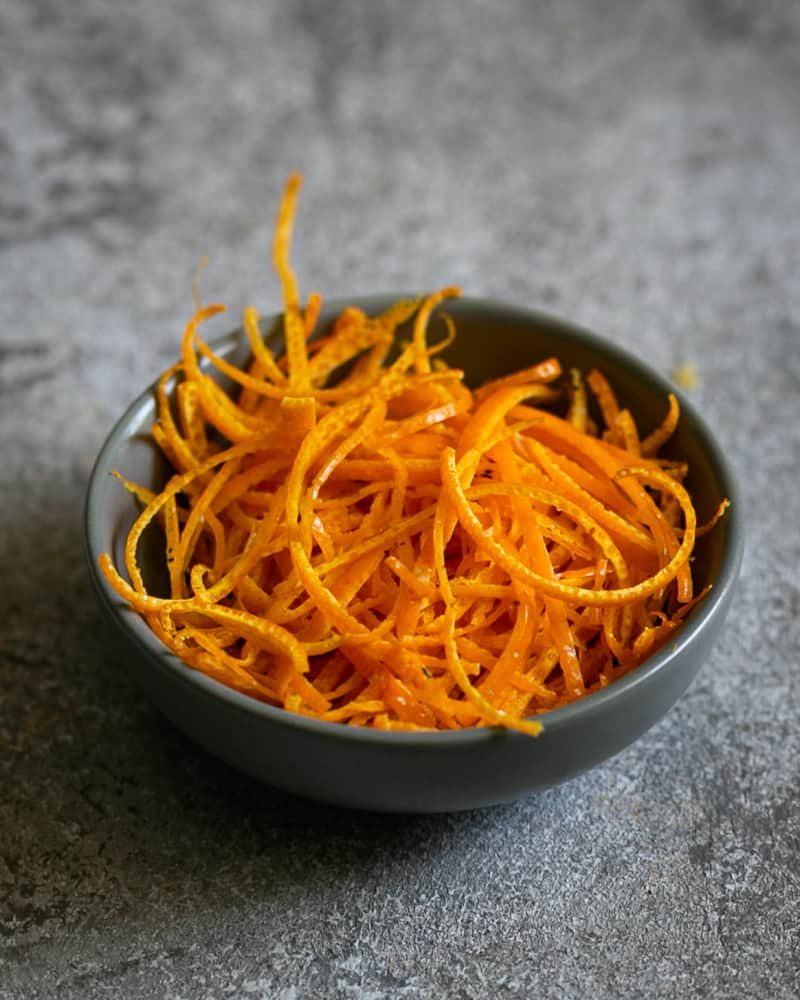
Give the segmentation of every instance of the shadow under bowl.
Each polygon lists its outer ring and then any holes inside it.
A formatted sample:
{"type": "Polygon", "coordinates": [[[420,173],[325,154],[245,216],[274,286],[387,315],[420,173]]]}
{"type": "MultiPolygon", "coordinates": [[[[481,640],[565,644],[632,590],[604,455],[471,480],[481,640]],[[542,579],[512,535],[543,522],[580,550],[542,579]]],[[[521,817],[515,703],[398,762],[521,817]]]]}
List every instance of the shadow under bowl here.
{"type": "MultiPolygon", "coordinates": [[[[487,300],[463,299],[448,303],[446,310],[456,323],[457,338],[444,355],[449,363],[464,370],[472,386],[557,355],[565,369],[599,367],[641,427],[648,430],[663,420],[668,392],[677,393],[683,413],[677,430],[663,454],[689,463],[688,485],[701,523],[711,516],[722,498],[731,498],[731,508],[715,530],[698,541],[693,567],[697,589],[713,582],[713,589],[671,640],[639,668],[606,689],[541,717],[545,731],[535,739],[504,730],[484,728],[452,732],[385,732],[318,721],[263,704],[190,669],[164,647],[141,618],[110,589],[98,569],[98,555],[109,551],[120,565],[125,536],[138,512],[136,501],[108,474],[114,469],[142,485],[159,488],[169,473],[149,434],[156,410],[153,386],[140,395],[118,421],[99,454],[90,479],[85,511],[85,542],[91,578],[110,631],[112,648],[157,707],[188,737],[241,771],[295,794],[347,807],[408,813],[455,811],[507,802],[565,780],[605,760],[633,742],[672,707],[698,672],[723,624],[740,565],[743,543],[740,505],[729,465],[699,413],[668,381],[637,358],[596,335],[552,316],[487,300]]],[[[323,332],[345,305],[359,305],[370,313],[379,312],[402,296],[376,295],[327,305],[319,325],[323,332]]],[[[220,354],[240,365],[250,353],[245,336],[238,330],[213,345],[220,354]]],[[[163,548],[144,545],[139,557],[148,582],[164,578],[163,548]]],[[[267,334],[280,340],[281,318],[266,322],[267,334]]]]}

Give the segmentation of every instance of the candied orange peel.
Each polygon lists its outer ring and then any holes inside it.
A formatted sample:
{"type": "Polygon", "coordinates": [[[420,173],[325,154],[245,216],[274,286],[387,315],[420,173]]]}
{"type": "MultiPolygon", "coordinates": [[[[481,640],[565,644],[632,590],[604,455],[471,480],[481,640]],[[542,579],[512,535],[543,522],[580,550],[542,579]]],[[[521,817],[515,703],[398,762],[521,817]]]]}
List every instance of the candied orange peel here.
{"type": "MultiPolygon", "coordinates": [[[[441,307],[460,292],[452,287],[394,305],[376,317],[350,306],[322,336],[314,336],[322,300],[314,293],[303,306],[289,254],[301,177],[291,175],[280,203],[273,252],[283,291],[285,350],[277,356],[262,336],[256,309],[245,309],[243,328],[253,354],[246,369],[230,364],[201,338],[202,325],[226,307],[200,304],[184,330],[180,361],[159,380],[153,438],[173,467],[173,475],[158,493],[119,478],[143,507],[126,537],[121,567],[105,553],[99,563],[108,583],[185,664],[255,699],[318,719],[386,730],[449,730],[494,724],[534,736],[543,728],[539,716],[606,686],[637,666],[672,635],[703,594],[694,595],[690,563],[698,527],[693,504],[684,486],[686,466],[656,457],[679,423],[679,402],[671,394],[663,423],[643,437],[601,372],[563,372],[555,357],[470,390],[461,373],[437,357],[457,332],[441,307]],[[163,535],[169,592],[149,593],[138,559],[141,538],[154,524],[163,535]],[[545,408],[564,391],[569,401],[564,418],[545,408]],[[589,388],[606,428],[601,433],[589,417],[589,388]],[[445,337],[431,343],[432,316],[442,321],[445,337]],[[214,372],[234,382],[236,393],[223,392],[214,372]]],[[[710,530],[727,507],[725,501],[706,527],[710,530]]]]}

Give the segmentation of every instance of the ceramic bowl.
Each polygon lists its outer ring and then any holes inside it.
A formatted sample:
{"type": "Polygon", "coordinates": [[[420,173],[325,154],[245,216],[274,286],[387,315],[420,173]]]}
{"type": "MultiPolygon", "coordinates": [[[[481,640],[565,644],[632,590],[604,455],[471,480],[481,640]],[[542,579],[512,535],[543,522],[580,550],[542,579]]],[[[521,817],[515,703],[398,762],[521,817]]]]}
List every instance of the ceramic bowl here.
{"type": "MultiPolygon", "coordinates": [[[[607,759],[640,737],[677,702],[708,656],[729,607],[743,547],[741,507],[729,465],[701,416],[674,386],[640,360],[599,336],[549,315],[486,300],[464,299],[446,305],[457,324],[458,337],[446,356],[450,363],[464,369],[473,386],[555,354],[566,368],[600,368],[643,428],[655,426],[663,417],[667,392],[678,394],[682,411],[679,427],[664,454],[690,462],[689,486],[701,522],[711,516],[723,496],[732,499],[732,507],[714,531],[698,541],[693,570],[698,588],[713,581],[712,593],[694,610],[676,636],[642,666],[603,691],[542,716],[545,731],[536,739],[490,727],[456,732],[405,733],[376,731],[309,719],[253,700],[185,666],[156,639],[145,623],[112,592],[96,568],[98,555],[109,550],[120,560],[125,535],[138,510],[135,501],[109,474],[113,469],[142,484],[158,488],[168,473],[148,434],[156,412],[152,386],[129,406],[104,444],[91,474],[85,511],[86,550],[92,581],[110,630],[109,655],[121,660],[152,700],[180,730],[210,752],[257,779],[302,796],[349,807],[396,812],[454,811],[506,802],[563,781],[607,759]]],[[[348,303],[376,313],[400,297],[399,293],[331,303],[322,314],[322,329],[348,303]]],[[[238,330],[213,345],[223,356],[242,364],[249,354],[245,338],[238,330]]],[[[161,572],[157,547],[145,548],[140,557],[147,577],[155,580],[161,572]]],[[[271,335],[280,337],[279,316],[265,325],[271,335]]]]}

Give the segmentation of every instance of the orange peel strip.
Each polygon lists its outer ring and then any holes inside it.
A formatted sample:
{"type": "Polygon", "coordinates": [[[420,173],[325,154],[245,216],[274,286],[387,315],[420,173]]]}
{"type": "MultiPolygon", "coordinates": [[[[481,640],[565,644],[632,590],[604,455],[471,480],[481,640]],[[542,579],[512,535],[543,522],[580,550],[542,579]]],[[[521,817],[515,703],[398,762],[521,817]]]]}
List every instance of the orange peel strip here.
{"type": "Polygon", "coordinates": [[[453,318],[443,313],[444,337],[428,343],[431,316],[460,290],[451,286],[372,315],[348,307],[330,327],[317,332],[322,299],[314,292],[303,307],[289,254],[301,177],[294,174],[284,186],[272,252],[283,292],[285,353],[278,357],[263,340],[256,308],[245,309],[243,326],[253,359],[241,369],[204,342],[198,328],[225,308],[219,304],[198,307],[183,332],[180,359],[157,383],[154,439],[176,471],[160,491],[118,479],[142,507],[126,536],[121,557],[127,580],[106,552],[99,558],[100,571],[110,586],[188,666],[251,697],[331,723],[408,731],[496,725],[534,737],[542,730],[541,714],[601,688],[632,669],[672,635],[709,589],[694,596],[690,561],[696,538],[714,529],[729,504],[725,500],[701,528],[685,486],[687,466],[657,457],[680,420],[677,398],[670,394],[663,422],[644,438],[602,373],[572,371],[560,384],[561,363],[554,357],[471,390],[441,355],[457,335],[453,318]],[[138,551],[147,530],[163,532],[169,587],[166,593],[148,593],[138,551]],[[601,437],[588,413],[587,386],[594,396],[607,428],[601,437]],[[541,408],[565,399],[566,419],[541,408]],[[242,389],[234,399],[220,384],[228,378],[242,389]]]}

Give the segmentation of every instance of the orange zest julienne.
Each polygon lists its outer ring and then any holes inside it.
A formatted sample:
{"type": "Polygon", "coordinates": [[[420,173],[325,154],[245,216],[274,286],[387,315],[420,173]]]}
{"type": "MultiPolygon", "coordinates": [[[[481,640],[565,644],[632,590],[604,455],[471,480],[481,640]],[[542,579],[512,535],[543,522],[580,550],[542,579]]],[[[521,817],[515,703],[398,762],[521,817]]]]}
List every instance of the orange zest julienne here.
{"type": "Polygon", "coordinates": [[[370,317],[358,308],[346,308],[325,335],[313,337],[322,300],[315,294],[303,306],[289,256],[300,176],[291,176],[280,204],[273,251],[283,291],[285,351],[277,357],[262,338],[257,310],[245,309],[243,326],[253,357],[243,370],[218,355],[201,337],[201,326],[225,306],[198,306],[184,333],[180,362],[159,381],[153,438],[175,471],[158,493],[117,477],[143,507],[124,542],[124,573],[106,553],[99,564],[112,589],[144,617],[158,638],[187,665],[251,697],[316,719],[387,730],[450,730],[494,724],[535,736],[541,729],[540,715],[604,687],[634,668],[667,640],[704,593],[694,596],[690,566],[696,535],[712,529],[728,502],[700,529],[685,485],[686,466],[656,457],[680,420],[678,401],[670,395],[665,419],[644,438],[600,371],[563,373],[556,357],[473,390],[438,355],[454,334],[454,324],[436,309],[460,292],[451,286],[370,317]],[[150,593],[139,560],[140,541],[154,523],[165,543],[166,590],[150,593]],[[568,401],[563,419],[544,407],[562,394],[568,401]],[[600,431],[591,419],[587,386],[605,426],[600,431]],[[445,336],[432,345],[429,330],[435,314],[445,336]],[[215,373],[234,383],[237,393],[223,392],[215,373]]]}

